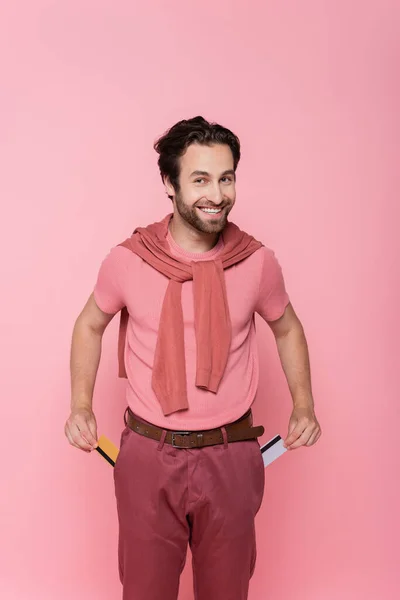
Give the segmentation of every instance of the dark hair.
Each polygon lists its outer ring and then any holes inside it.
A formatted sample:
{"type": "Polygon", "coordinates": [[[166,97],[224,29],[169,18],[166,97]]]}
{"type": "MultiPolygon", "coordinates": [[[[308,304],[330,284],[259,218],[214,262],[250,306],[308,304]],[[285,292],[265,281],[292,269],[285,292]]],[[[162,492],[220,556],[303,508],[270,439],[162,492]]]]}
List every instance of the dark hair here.
{"type": "Polygon", "coordinates": [[[225,144],[229,146],[232,152],[235,172],[240,159],[240,142],[237,136],[230,130],[216,123],[209,122],[200,116],[180,121],[173,126],[156,141],[154,148],[159,155],[158,164],[162,180],[168,177],[175,190],[179,192],[179,176],[180,172],[179,163],[180,158],[191,144],[196,143],[204,145],[221,144],[225,144]]]}

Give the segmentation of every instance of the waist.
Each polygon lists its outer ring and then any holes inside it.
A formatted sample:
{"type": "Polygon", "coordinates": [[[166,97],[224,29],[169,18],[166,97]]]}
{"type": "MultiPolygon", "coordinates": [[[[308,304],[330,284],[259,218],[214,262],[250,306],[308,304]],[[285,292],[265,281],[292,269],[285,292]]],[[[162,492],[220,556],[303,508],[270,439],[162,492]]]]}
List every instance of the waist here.
{"type": "Polygon", "coordinates": [[[256,439],[264,434],[264,426],[253,427],[252,409],[250,409],[242,416],[237,420],[217,428],[191,431],[173,430],[159,427],[138,417],[128,407],[124,416],[125,424],[136,433],[143,436],[172,445],[173,447],[185,449],[202,447],[221,444],[227,444],[232,442],[256,439]]]}

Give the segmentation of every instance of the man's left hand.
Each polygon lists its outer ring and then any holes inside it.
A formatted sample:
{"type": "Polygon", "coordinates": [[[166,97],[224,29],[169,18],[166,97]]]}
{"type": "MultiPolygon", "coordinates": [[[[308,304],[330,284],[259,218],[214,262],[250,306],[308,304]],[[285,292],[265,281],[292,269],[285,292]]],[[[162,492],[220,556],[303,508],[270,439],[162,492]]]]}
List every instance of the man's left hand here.
{"type": "Polygon", "coordinates": [[[288,450],[292,450],[302,446],[311,446],[316,443],[321,435],[321,429],[312,407],[303,407],[295,406],[292,412],[289,422],[288,435],[284,441],[284,445],[288,450]]]}

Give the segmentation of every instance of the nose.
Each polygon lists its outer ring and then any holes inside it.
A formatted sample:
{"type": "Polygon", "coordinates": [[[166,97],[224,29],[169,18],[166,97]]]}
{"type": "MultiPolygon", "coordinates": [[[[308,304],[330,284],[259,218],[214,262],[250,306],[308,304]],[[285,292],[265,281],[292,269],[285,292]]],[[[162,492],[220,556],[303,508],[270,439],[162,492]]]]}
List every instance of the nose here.
{"type": "Polygon", "coordinates": [[[223,199],[223,195],[219,185],[217,184],[212,187],[212,189],[208,191],[207,196],[208,200],[210,200],[214,205],[218,206],[222,203],[223,199]]]}

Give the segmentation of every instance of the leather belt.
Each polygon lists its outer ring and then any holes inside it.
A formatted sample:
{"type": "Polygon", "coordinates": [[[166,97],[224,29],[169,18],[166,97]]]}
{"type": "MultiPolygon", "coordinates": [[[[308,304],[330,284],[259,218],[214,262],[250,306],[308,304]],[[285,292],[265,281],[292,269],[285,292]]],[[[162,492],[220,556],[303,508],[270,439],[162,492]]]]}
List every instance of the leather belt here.
{"type": "MultiPolygon", "coordinates": [[[[180,431],[166,430],[162,428],[140,420],[127,408],[125,415],[125,422],[134,432],[157,441],[161,440],[164,431],[166,431],[164,442],[169,444],[176,448],[188,449],[216,445],[225,443],[223,429],[219,428],[197,431],[180,431]]],[[[245,415],[236,421],[224,426],[226,432],[227,442],[232,442],[255,439],[264,434],[264,426],[252,427],[252,413],[250,409],[245,415]]]]}

